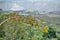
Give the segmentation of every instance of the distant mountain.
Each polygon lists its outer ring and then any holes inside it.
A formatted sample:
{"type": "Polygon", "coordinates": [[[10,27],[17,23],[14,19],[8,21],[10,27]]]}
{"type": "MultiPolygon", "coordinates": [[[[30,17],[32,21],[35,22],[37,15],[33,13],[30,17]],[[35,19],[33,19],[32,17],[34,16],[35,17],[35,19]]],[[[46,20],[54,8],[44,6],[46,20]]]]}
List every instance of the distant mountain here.
{"type": "MultiPolygon", "coordinates": [[[[53,14],[60,15],[60,11],[56,11],[48,12],[43,11],[31,10],[18,10],[14,11],[17,12],[23,14],[28,14],[33,15],[37,15],[46,14],[44,15],[49,14],[53,14]]],[[[11,10],[9,11],[2,11],[2,13],[7,13],[14,12],[11,10]]]]}
{"type": "Polygon", "coordinates": [[[52,11],[54,12],[49,12],[49,14],[56,14],[60,15],[60,11],[52,11]]]}

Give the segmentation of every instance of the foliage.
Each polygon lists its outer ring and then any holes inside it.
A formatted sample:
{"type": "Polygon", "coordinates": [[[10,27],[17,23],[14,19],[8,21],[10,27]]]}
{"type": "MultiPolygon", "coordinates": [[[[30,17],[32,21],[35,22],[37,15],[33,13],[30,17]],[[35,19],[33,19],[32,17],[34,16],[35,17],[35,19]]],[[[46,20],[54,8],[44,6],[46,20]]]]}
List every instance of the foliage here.
{"type": "Polygon", "coordinates": [[[51,28],[49,28],[48,33],[44,33],[43,37],[48,38],[56,38],[56,31],[55,31],[51,28]]]}
{"type": "MultiPolygon", "coordinates": [[[[57,38],[57,40],[60,40],[60,38],[59,34],[60,36],[59,29],[58,28],[59,28],[60,28],[60,27],[58,27],[57,29],[57,26],[56,29],[54,25],[50,27],[49,28],[50,23],[48,26],[48,22],[47,24],[43,22],[46,22],[46,20],[45,19],[41,17],[42,18],[36,18],[31,15],[26,16],[22,15],[20,15],[20,14],[16,12],[11,12],[13,13],[5,14],[1,14],[0,17],[0,23],[9,18],[10,18],[10,19],[3,23],[0,27],[0,40],[56,40],[53,38],[57,38]],[[54,27],[53,28],[53,26],[54,26],[54,27]],[[58,31],[58,32],[57,33],[57,31],[58,31]]],[[[49,18],[48,20],[50,20],[49,18]]]]}
{"type": "Polygon", "coordinates": [[[2,22],[7,19],[10,18],[9,20],[8,20],[0,26],[1,27],[0,30],[0,35],[1,35],[0,39],[3,40],[42,40],[43,38],[43,33],[48,33],[48,25],[47,25],[43,27],[43,25],[39,22],[37,21],[39,20],[35,20],[37,19],[31,16],[32,15],[24,16],[17,14],[19,13],[14,12],[13,13],[7,14],[2,15],[0,18],[1,22],[2,22]],[[41,27],[42,29],[44,32],[41,31],[41,27]]]}

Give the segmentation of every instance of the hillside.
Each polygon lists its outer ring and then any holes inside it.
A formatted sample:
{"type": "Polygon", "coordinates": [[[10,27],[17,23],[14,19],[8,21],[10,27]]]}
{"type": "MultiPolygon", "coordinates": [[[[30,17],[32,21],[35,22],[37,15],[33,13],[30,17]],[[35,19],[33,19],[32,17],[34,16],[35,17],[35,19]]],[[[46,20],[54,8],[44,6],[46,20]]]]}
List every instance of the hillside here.
{"type": "Polygon", "coordinates": [[[9,13],[3,13],[3,14],[2,13],[0,14],[0,40],[44,40],[45,39],[45,40],[50,40],[51,39],[51,40],[55,40],[56,39],[57,40],[57,39],[60,39],[58,35],[59,35],[60,32],[59,29],[60,29],[60,26],[57,25],[55,24],[59,24],[60,21],[59,21],[59,18],[58,17],[50,17],[45,14],[39,14],[39,16],[37,14],[35,15],[34,14],[32,15],[32,12],[27,12],[28,15],[23,15],[23,12],[21,13],[20,12],[9,12],[9,13]],[[53,20],[53,19],[55,19],[53,20]],[[31,14],[30,14],[31,13],[31,14]],[[54,21],[55,20],[55,21],[54,21]],[[57,26],[58,26],[58,27],[57,26]],[[52,35],[52,36],[51,35],[52,35]]]}
{"type": "Polygon", "coordinates": [[[23,40],[38,40],[38,38],[39,38],[39,40],[43,38],[43,33],[48,33],[48,26],[42,24],[43,20],[39,20],[39,19],[35,18],[30,15],[27,16],[24,16],[17,13],[16,12],[10,13],[9,14],[1,14],[1,16],[0,16],[0,38],[1,40],[9,40],[10,39],[10,40],[22,40],[23,39],[23,40]],[[47,29],[44,28],[47,27],[47,29]],[[41,38],[39,38],[40,36],[41,38]],[[41,28],[43,28],[41,29],[41,28]],[[37,35],[37,34],[39,34],[37,35]],[[37,32],[38,32],[38,33],[37,32]],[[37,37],[38,36],[38,37],[37,37]],[[36,37],[36,38],[35,37],[36,37]]]}

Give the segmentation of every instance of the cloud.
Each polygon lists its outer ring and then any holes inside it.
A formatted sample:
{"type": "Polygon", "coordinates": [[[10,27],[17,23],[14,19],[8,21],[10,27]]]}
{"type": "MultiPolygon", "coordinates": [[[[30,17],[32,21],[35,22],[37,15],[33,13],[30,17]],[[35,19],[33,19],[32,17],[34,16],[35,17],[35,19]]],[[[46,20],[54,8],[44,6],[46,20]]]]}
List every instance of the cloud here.
{"type": "Polygon", "coordinates": [[[32,2],[38,1],[40,0],[28,0],[32,2]]]}
{"type": "Polygon", "coordinates": [[[19,4],[13,3],[11,6],[10,10],[16,11],[17,10],[23,10],[24,8],[24,7],[17,5],[19,4]]]}
{"type": "Polygon", "coordinates": [[[38,10],[47,11],[60,10],[60,0],[0,0],[0,8],[4,10],[21,10],[26,9],[31,10],[29,9],[34,10],[38,10]]]}
{"type": "Polygon", "coordinates": [[[26,1],[35,2],[40,2],[44,1],[44,2],[55,1],[53,0],[28,0],[26,1]]]}

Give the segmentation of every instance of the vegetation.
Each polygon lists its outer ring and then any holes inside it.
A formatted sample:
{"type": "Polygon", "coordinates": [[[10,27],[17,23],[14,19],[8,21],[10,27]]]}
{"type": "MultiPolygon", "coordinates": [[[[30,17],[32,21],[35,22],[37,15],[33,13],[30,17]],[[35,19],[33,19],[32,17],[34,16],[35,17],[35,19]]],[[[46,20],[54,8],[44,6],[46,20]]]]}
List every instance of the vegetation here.
{"type": "Polygon", "coordinates": [[[50,39],[50,40],[53,40],[53,37],[55,39],[56,38],[56,40],[59,40],[60,39],[60,36],[59,36],[60,34],[59,31],[57,30],[57,27],[55,31],[54,27],[52,27],[48,24],[48,22],[47,23],[43,23],[46,22],[46,19],[43,18],[41,17],[41,18],[35,18],[35,17],[33,17],[32,15],[27,15],[27,16],[25,16],[18,13],[17,12],[13,12],[8,14],[6,13],[6,14],[2,14],[0,15],[0,40],[49,40],[50,39]],[[57,30],[57,31],[56,30],[57,30]]]}

